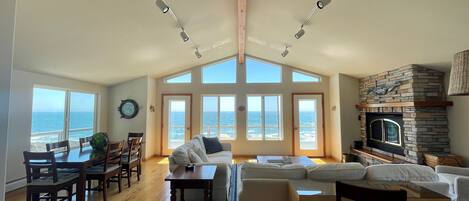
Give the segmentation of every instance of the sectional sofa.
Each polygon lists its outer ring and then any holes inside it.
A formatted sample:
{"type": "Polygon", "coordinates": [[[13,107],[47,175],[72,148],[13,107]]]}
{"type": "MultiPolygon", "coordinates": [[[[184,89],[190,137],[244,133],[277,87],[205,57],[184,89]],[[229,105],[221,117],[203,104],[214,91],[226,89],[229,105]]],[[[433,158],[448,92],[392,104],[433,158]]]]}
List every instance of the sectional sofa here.
{"type": "MultiPolygon", "coordinates": [[[[206,152],[202,137],[203,136],[197,135],[189,142],[176,148],[169,157],[169,168],[171,172],[180,166],[184,166],[190,163],[193,163],[197,165],[217,165],[217,170],[215,176],[213,187],[213,201],[222,201],[229,200],[230,183],[231,175],[231,168],[232,158],[231,145],[227,143],[221,143],[223,151],[215,153],[210,154],[206,154],[206,152]],[[207,160],[202,162],[193,160],[190,155],[191,150],[201,150],[206,156],[207,160]]],[[[203,190],[195,189],[185,189],[184,192],[184,197],[186,201],[198,201],[203,199],[203,190]]],[[[178,200],[180,200],[180,192],[178,192],[178,200]]]]}

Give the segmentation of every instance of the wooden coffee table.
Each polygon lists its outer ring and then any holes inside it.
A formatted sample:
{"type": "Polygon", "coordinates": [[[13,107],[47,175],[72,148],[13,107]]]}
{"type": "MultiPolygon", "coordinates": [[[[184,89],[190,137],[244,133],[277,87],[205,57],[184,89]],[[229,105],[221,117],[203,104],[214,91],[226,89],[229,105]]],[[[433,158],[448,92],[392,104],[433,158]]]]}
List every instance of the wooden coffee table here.
{"type": "Polygon", "coordinates": [[[204,200],[207,201],[212,200],[213,194],[213,182],[215,174],[217,167],[214,165],[205,165],[203,166],[196,166],[193,171],[186,171],[185,167],[180,167],[176,168],[173,172],[166,177],[165,180],[170,182],[171,196],[171,201],[177,201],[176,189],[181,189],[181,201],[184,201],[184,189],[204,189],[204,200]]]}
{"type": "Polygon", "coordinates": [[[257,162],[260,163],[267,163],[284,165],[289,164],[300,164],[306,166],[311,166],[315,165],[315,163],[305,156],[276,156],[262,155],[258,155],[257,158],[257,162]]]}
{"type": "MultiPolygon", "coordinates": [[[[375,189],[388,190],[407,190],[408,201],[450,201],[451,199],[445,196],[423,187],[417,185],[412,183],[403,182],[377,181],[360,180],[356,181],[342,181],[345,183],[362,187],[375,189]]],[[[291,201],[336,201],[335,192],[335,183],[319,182],[291,181],[289,183],[289,192],[291,201]]]]}

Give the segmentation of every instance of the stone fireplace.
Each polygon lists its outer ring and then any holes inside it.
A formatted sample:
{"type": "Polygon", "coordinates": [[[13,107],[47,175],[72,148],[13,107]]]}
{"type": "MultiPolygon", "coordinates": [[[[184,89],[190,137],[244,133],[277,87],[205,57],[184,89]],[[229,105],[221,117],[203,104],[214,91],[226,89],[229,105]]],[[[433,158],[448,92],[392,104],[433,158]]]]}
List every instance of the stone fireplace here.
{"type": "MultiPolygon", "coordinates": [[[[446,107],[453,104],[446,101],[446,94],[444,88],[444,73],[417,65],[409,65],[400,68],[364,78],[360,82],[360,96],[361,104],[356,107],[360,109],[361,137],[364,143],[364,149],[371,153],[375,153],[386,158],[392,158],[386,162],[394,162],[423,163],[423,153],[450,153],[450,148],[448,134],[448,124],[446,107]]],[[[378,158],[358,156],[368,164],[375,164],[386,163],[378,158]]]]}

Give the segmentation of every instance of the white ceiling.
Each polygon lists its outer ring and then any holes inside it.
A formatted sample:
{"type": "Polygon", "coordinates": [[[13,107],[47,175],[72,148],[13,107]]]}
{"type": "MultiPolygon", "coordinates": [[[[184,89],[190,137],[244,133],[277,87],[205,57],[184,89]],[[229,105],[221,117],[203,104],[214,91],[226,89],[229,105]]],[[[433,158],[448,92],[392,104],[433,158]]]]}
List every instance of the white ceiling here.
{"type": "MultiPolygon", "coordinates": [[[[232,55],[237,53],[236,16],[236,0],[200,0],[182,1],[170,0],[166,1],[179,17],[186,30],[203,54],[202,59],[197,59],[194,55],[192,46],[183,43],[179,36],[179,31],[170,16],[162,14],[152,0],[78,0],[18,0],[14,65],[17,69],[50,74],[103,84],[110,85],[145,75],[159,77],[232,55]]],[[[469,48],[469,0],[444,0],[333,0],[329,6],[314,15],[310,24],[305,26],[306,34],[298,41],[292,36],[309,13],[314,4],[315,0],[248,0],[247,11],[247,54],[327,75],[342,73],[360,77],[409,64],[419,64],[444,70],[449,69],[452,56],[457,52],[469,48]],[[285,58],[280,56],[285,44],[291,45],[290,54],[285,58]]]]}

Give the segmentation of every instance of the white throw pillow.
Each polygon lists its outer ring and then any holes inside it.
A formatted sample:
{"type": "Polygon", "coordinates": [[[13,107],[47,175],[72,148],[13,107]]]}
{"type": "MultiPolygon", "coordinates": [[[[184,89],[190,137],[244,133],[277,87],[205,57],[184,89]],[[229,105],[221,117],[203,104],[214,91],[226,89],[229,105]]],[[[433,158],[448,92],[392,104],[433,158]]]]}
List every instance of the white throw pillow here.
{"type": "Polygon", "coordinates": [[[198,153],[195,153],[193,149],[190,149],[189,152],[189,156],[191,163],[203,163],[202,159],[196,154],[198,153]]]}
{"type": "Polygon", "coordinates": [[[197,146],[205,153],[206,153],[205,145],[204,144],[202,135],[197,135],[193,137],[191,141],[192,141],[193,144],[197,146]]]}
{"type": "Polygon", "coordinates": [[[242,179],[257,178],[280,179],[304,179],[306,175],[306,170],[304,166],[297,164],[286,165],[282,166],[274,164],[264,163],[244,163],[241,168],[242,179]]]}
{"type": "Polygon", "coordinates": [[[172,154],[174,161],[177,165],[181,165],[184,166],[190,163],[189,155],[188,154],[188,150],[191,149],[192,145],[188,143],[185,144],[180,146],[173,150],[172,154]]]}
{"type": "Polygon", "coordinates": [[[403,182],[418,181],[435,182],[439,181],[439,177],[433,170],[433,169],[427,166],[412,164],[387,164],[383,165],[374,165],[366,167],[367,177],[368,180],[389,181],[398,181],[403,182]]]}
{"type": "Polygon", "coordinates": [[[330,181],[347,180],[362,180],[366,174],[365,167],[359,163],[339,163],[337,164],[326,164],[310,167],[307,168],[308,174],[308,178],[312,180],[330,181]]]}
{"type": "Polygon", "coordinates": [[[207,155],[200,147],[196,146],[194,146],[192,150],[198,155],[203,162],[209,162],[209,160],[207,155]]]}

